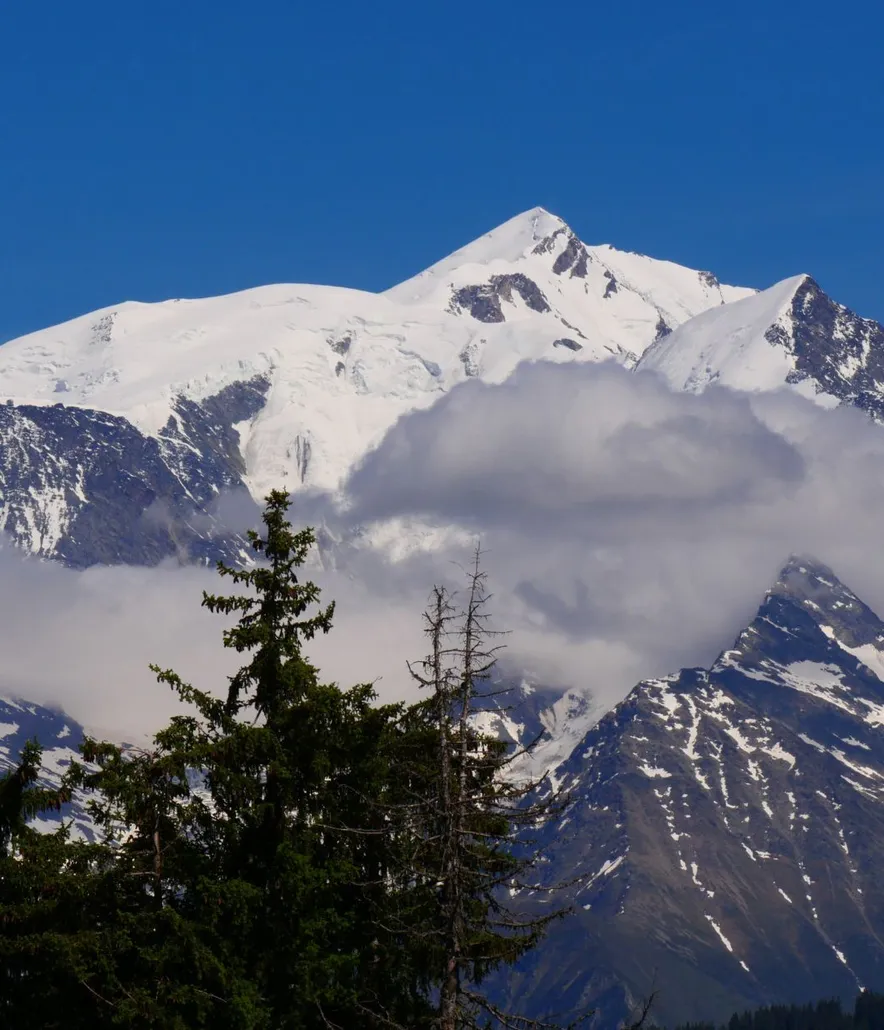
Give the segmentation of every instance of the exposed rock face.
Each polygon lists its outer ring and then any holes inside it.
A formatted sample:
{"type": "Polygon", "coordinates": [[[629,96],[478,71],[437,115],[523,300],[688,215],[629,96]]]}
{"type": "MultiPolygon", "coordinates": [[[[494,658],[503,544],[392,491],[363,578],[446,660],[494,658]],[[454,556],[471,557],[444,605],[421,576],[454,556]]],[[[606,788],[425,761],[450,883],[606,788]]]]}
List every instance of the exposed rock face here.
{"type": "Polygon", "coordinates": [[[884,420],[884,327],[872,320],[861,318],[826,295],[812,278],[806,277],[795,293],[787,325],[773,325],[765,336],[770,343],[786,347],[794,356],[795,368],[789,376],[789,382],[796,383],[809,378],[824,392],[867,411],[878,420],[884,420]]]}
{"type": "Polygon", "coordinates": [[[827,296],[813,278],[796,276],[752,297],[714,307],[678,326],[671,326],[661,318],[655,340],[640,358],[637,367],[662,373],[675,388],[698,391],[713,383],[747,391],[770,390],[790,385],[826,406],[846,404],[861,408],[878,421],[884,421],[884,327],[873,320],[862,318],[827,296]]]}
{"type": "Polygon", "coordinates": [[[103,562],[154,563],[170,557],[196,562],[238,556],[240,543],[211,517],[218,495],[248,490],[257,502],[276,487],[334,492],[401,415],[428,405],[469,377],[503,382],[523,360],[616,361],[631,368],[659,336],[661,324],[675,329],[725,301],[753,295],[754,290],[725,286],[691,269],[611,248],[586,246],[562,220],[539,208],[521,214],[383,294],[324,286],[277,284],[225,296],[145,304],[128,301],[16,339],[0,346],[0,403],[6,401],[0,420],[0,523],[26,551],[78,567],[103,562]]]}
{"type": "Polygon", "coordinates": [[[513,304],[514,293],[532,310],[538,313],[550,312],[549,304],[543,293],[534,281],[521,273],[509,274],[492,276],[487,284],[462,287],[453,292],[451,308],[454,313],[466,311],[479,321],[490,323],[507,321],[502,306],[502,302],[513,304]]]}
{"type": "Polygon", "coordinates": [[[710,669],[688,669],[665,679],[643,682],[589,733],[558,772],[576,803],[547,837],[550,879],[585,878],[568,893],[577,914],[555,928],[547,942],[508,989],[531,1014],[598,1006],[607,1027],[653,987],[660,991],[655,1020],[663,1025],[694,1019],[718,1019],[749,1005],[853,994],[859,985],[875,985],[884,979],[884,888],[879,871],[884,839],[884,682],[884,624],[824,566],[799,558],[789,562],[750,625],[710,669]]]}
{"type": "Polygon", "coordinates": [[[157,437],[146,436],[123,417],[79,407],[7,404],[0,407],[0,491],[2,527],[22,548],[78,568],[103,563],[155,564],[169,556],[196,562],[239,557],[243,541],[217,524],[211,513],[212,502],[221,491],[242,491],[245,468],[235,425],[250,418],[262,406],[269,382],[259,377],[246,382],[234,383],[200,403],[180,396],[173,405],[174,413],[157,437]]]}

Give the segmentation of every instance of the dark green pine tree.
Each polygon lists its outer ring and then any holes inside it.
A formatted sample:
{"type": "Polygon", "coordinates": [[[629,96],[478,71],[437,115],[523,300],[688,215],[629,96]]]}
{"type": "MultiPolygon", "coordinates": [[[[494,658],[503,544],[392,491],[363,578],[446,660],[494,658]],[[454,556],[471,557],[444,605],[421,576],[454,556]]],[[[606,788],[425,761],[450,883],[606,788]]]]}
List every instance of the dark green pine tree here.
{"type": "MultiPolygon", "coordinates": [[[[189,786],[170,825],[152,837],[153,814],[146,810],[137,839],[148,884],[160,862],[169,881],[168,903],[219,942],[219,961],[234,984],[251,983],[254,998],[241,1000],[244,1012],[254,1012],[254,1025],[283,1030],[374,1027],[390,1013],[407,1025],[427,1006],[407,956],[393,954],[399,941],[383,927],[392,892],[391,851],[398,845],[385,830],[384,802],[395,767],[401,706],[377,706],[371,685],[344,690],[320,681],[318,670],[303,656],[303,643],[330,629],[334,606],[320,607],[317,585],[297,577],[315,540],[310,529],[295,532],[287,520],[288,496],[276,491],[267,498],[263,534],[249,534],[259,564],[247,569],[218,568],[241,592],[231,596],[205,595],[203,604],[211,611],[238,618],[224,634],[224,644],[249,658],[231,680],[224,700],[195,689],[170,671],[154,670],[194,711],[176,718],[156,737],[160,765],[168,765],[172,782],[189,786]]],[[[230,1005],[230,996],[219,990],[219,1012],[230,1005]]],[[[143,786],[134,796],[140,806],[146,796],[143,786]]],[[[122,821],[132,825],[134,809],[122,821]]]]}
{"type": "Polygon", "coordinates": [[[38,790],[39,748],[28,747],[20,768],[0,782],[0,1011],[9,1030],[123,1027],[175,1030],[357,1030],[386,1025],[418,1026],[429,1009],[425,977],[402,945],[401,929],[390,916],[401,892],[402,840],[388,830],[404,741],[401,706],[378,706],[370,685],[346,690],[322,682],[301,645],[330,628],[333,607],[318,608],[319,589],[297,577],[313,543],[312,531],[294,532],[287,519],[288,496],[276,491],[267,500],[263,534],[249,534],[258,564],[245,570],[218,567],[241,591],[234,596],[204,596],[207,609],[236,617],[223,642],[247,658],[221,698],[194,688],[170,671],[154,670],[186,706],[155,738],[152,747],[140,750],[86,740],[82,762],[73,765],[56,795],[38,790]],[[25,825],[30,814],[61,803],[75,790],[84,793],[102,840],[87,844],[70,840],[66,828],[42,835],[25,825]]]}
{"type": "Polygon", "coordinates": [[[101,934],[96,929],[102,876],[96,874],[96,849],[70,841],[67,825],[60,823],[56,832],[40,832],[29,823],[36,817],[57,813],[68,798],[65,790],[52,790],[39,785],[42,751],[36,740],[26,743],[18,765],[0,777],[0,1025],[10,1030],[52,1030],[58,1028],[104,1027],[110,1025],[103,1012],[96,1012],[96,999],[85,984],[103,965],[101,934]]]}
{"type": "MultiPolygon", "coordinates": [[[[812,1003],[786,1005],[782,1004],[767,1006],[734,1014],[720,1030],[884,1030],[884,995],[864,988],[857,997],[852,1011],[844,1011],[840,1000],[836,998],[825,999],[812,1003]]],[[[683,1024],[678,1030],[716,1030],[714,1022],[683,1024]]]]}

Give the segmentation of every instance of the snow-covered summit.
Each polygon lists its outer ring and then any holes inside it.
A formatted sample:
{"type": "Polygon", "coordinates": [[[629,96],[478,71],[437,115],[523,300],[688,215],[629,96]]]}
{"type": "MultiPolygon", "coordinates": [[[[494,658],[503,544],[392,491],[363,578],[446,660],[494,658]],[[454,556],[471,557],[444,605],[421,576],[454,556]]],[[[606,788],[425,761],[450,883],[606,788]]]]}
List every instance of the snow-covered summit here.
{"type": "Polygon", "coordinates": [[[463,266],[486,265],[494,261],[517,262],[540,241],[567,227],[564,221],[541,207],[535,207],[512,218],[450,254],[417,275],[389,289],[385,295],[402,302],[417,302],[432,294],[440,282],[444,282],[463,266]]]}
{"type": "Polygon", "coordinates": [[[748,292],[721,287],[710,275],[607,248],[588,249],[562,220],[539,208],[514,218],[412,280],[381,295],[334,287],[278,284],[218,297],[147,304],[127,301],[10,342],[0,348],[0,401],[39,407],[55,405],[99,411],[124,419],[148,440],[181,431],[179,403],[208,404],[223,391],[242,383],[264,382],[262,404],[247,417],[234,419],[248,487],[256,498],[282,484],[332,489],[403,413],[432,404],[440,394],[470,376],[500,382],[523,360],[593,361],[613,358],[631,365],[654,339],[707,308],[748,292]]]}
{"type": "Polygon", "coordinates": [[[794,366],[787,348],[776,346],[766,337],[772,326],[788,326],[796,291],[809,277],[800,275],[781,282],[766,290],[718,308],[705,311],[647,349],[639,363],[638,368],[660,372],[674,388],[697,391],[713,382],[743,390],[770,390],[783,385],[794,366]]]}
{"type": "Polygon", "coordinates": [[[485,323],[521,321],[528,327],[540,314],[550,316],[562,325],[563,344],[595,351],[601,357],[612,354],[631,364],[651,343],[701,311],[753,294],[753,290],[722,285],[714,275],[637,254],[619,251],[609,245],[588,247],[563,220],[539,207],[516,217],[391,290],[385,295],[409,304],[427,304],[458,313],[466,311],[485,323]]]}
{"type": "Polygon", "coordinates": [[[788,384],[826,407],[846,403],[861,407],[880,420],[884,419],[884,327],[870,319],[863,319],[827,296],[809,274],[788,279],[758,294],[699,314],[647,349],[636,367],[641,370],[653,370],[664,376],[674,388],[698,391],[713,383],[748,391],[772,390],[788,384]]]}

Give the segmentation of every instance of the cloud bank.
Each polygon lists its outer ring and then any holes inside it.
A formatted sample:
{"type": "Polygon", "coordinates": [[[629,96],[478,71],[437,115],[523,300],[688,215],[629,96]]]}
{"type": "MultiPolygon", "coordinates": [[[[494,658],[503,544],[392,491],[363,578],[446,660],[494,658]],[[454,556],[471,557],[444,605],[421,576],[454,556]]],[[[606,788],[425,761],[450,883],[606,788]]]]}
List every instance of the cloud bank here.
{"type": "MultiPolygon", "coordinates": [[[[630,373],[616,365],[528,363],[501,384],[467,381],[429,408],[403,417],[351,475],[338,496],[296,496],[293,518],[321,526],[325,565],[310,572],[339,604],[336,630],[308,650],[327,678],[347,683],[378,679],[382,698],[409,695],[404,660],[423,653],[419,611],[433,581],[455,582],[475,540],[485,549],[497,626],[510,629],[508,661],[544,683],[592,692],[602,709],[618,701],[639,678],[711,661],[744,627],[790,552],[810,553],[821,559],[874,608],[884,612],[884,563],[879,542],[884,505],[884,430],[853,409],[825,410],[789,391],[749,396],[714,387],[699,396],[673,392],[652,373],[630,373]]],[[[172,667],[201,686],[223,691],[234,657],[220,648],[221,622],[198,607],[202,589],[219,589],[215,574],[195,568],[101,568],[78,573],[18,558],[7,549],[0,553],[0,651],[4,656],[1,690],[61,705],[85,723],[115,732],[154,727],[170,711],[170,700],[145,668],[150,661],[172,667]]]]}
{"type": "MultiPolygon", "coordinates": [[[[144,739],[179,708],[169,688],[157,683],[149,665],[175,669],[185,680],[223,697],[228,678],[241,663],[240,656],[222,646],[222,632],[229,622],[201,608],[202,592],[231,593],[229,581],[221,581],[211,569],[168,565],[157,568],[115,566],[72,571],[51,563],[26,559],[8,546],[0,551],[0,692],[62,709],[93,732],[116,739],[144,739]]],[[[337,597],[335,628],[309,644],[309,655],[320,666],[324,679],[347,685],[374,680],[383,700],[399,700],[409,694],[403,658],[423,652],[419,612],[405,612],[392,602],[382,611],[364,586],[339,573],[318,570],[310,575],[324,586],[323,601],[337,597]]]]}
{"type": "Polygon", "coordinates": [[[592,690],[605,707],[616,702],[637,679],[712,660],[744,626],[790,552],[810,553],[827,562],[872,605],[884,609],[884,564],[878,543],[884,500],[884,431],[855,409],[827,411],[789,391],[749,395],[714,387],[699,395],[676,393],[652,373],[631,373],[614,364],[522,364],[508,381],[494,386],[474,380],[444,397],[432,408],[404,417],[349,479],[340,518],[354,525],[412,519],[429,527],[452,526],[482,540],[504,618],[516,631],[511,642],[516,657],[551,681],[592,690]]]}

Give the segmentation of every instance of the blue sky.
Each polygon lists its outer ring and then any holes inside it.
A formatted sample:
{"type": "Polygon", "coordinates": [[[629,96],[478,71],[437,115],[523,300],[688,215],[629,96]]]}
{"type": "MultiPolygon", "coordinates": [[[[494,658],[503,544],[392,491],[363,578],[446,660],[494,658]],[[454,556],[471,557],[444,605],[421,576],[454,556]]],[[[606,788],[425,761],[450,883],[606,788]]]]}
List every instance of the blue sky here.
{"type": "Polygon", "coordinates": [[[862,313],[884,320],[884,64],[880,56],[884,12],[869,0],[838,5],[780,0],[729,5],[699,0],[539,3],[388,0],[328,3],[136,0],[74,4],[53,1],[4,5],[0,18],[0,340],[121,300],[214,294],[274,281],[314,281],[381,290],[520,211],[540,204],[563,216],[588,243],[606,242],[715,271],[724,281],[761,286],[802,271],[812,272],[832,295],[862,313]]]}

